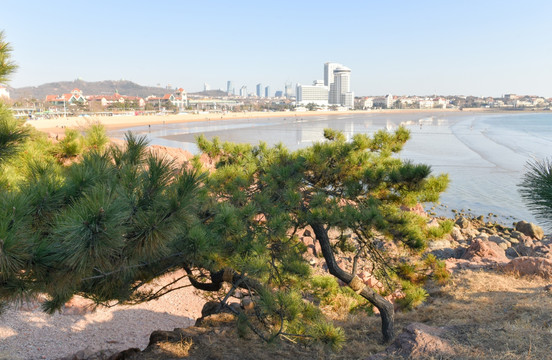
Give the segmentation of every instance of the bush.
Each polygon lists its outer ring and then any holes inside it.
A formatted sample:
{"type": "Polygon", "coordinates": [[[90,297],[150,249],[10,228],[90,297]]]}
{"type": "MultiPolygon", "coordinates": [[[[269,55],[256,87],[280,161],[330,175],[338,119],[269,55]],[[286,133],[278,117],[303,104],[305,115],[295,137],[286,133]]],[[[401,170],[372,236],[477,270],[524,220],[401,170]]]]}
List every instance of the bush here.
{"type": "Polygon", "coordinates": [[[100,123],[96,123],[89,126],[85,132],[84,139],[84,143],[88,149],[103,150],[109,142],[109,138],[107,136],[105,131],[105,127],[100,123]]]}
{"type": "Polygon", "coordinates": [[[69,158],[74,157],[80,154],[82,150],[82,137],[78,131],[74,129],[67,128],[65,131],[65,136],[58,144],[57,155],[63,158],[69,158]]]}
{"type": "Polygon", "coordinates": [[[397,299],[397,303],[399,303],[404,310],[411,310],[422,304],[428,296],[428,292],[420,286],[415,285],[410,282],[406,281],[402,281],[402,291],[406,295],[402,298],[397,299]]]}

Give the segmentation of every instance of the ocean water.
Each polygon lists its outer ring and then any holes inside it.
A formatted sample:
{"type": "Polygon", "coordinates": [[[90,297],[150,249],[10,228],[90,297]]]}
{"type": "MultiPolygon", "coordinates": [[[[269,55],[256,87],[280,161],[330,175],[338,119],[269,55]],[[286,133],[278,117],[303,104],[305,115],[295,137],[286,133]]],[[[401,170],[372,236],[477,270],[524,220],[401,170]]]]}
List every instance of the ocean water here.
{"type": "Polygon", "coordinates": [[[348,138],[357,133],[371,134],[380,129],[394,130],[401,125],[406,126],[411,132],[411,139],[400,154],[401,158],[431,165],[434,174],[448,173],[451,180],[449,188],[441,197],[441,203],[434,207],[438,214],[451,216],[454,209],[477,215],[482,215],[505,224],[520,220],[538,222],[525,206],[520,197],[517,188],[528,160],[552,157],[552,113],[510,113],[500,114],[449,112],[430,112],[425,113],[353,114],[302,117],[300,113],[290,113],[288,117],[214,121],[134,127],[110,132],[110,136],[122,138],[127,130],[148,136],[152,144],[177,147],[196,153],[195,137],[201,133],[210,138],[217,136],[223,141],[244,142],[256,144],[261,140],[271,145],[281,142],[292,150],[308,146],[314,142],[323,140],[323,129],[330,128],[341,130],[348,138]]]}

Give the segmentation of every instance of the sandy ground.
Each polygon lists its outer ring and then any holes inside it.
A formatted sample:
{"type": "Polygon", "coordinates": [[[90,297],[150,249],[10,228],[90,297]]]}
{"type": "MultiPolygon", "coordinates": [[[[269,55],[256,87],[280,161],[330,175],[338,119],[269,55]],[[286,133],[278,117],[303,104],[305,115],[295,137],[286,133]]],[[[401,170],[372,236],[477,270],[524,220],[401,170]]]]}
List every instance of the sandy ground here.
{"type": "MultiPolygon", "coordinates": [[[[51,315],[45,314],[38,308],[38,304],[27,304],[17,309],[12,307],[0,316],[0,360],[55,359],[70,355],[87,348],[93,351],[108,349],[124,350],[133,347],[144,349],[148,344],[150,333],[156,330],[168,330],[191,326],[195,323],[195,319],[201,316],[201,310],[205,301],[195,293],[192,287],[187,287],[168,294],[155,301],[133,306],[117,306],[110,308],[99,308],[94,311],[87,310],[83,305],[88,303],[86,299],[76,298],[71,302],[75,307],[66,307],[62,312],[51,315]]],[[[170,276],[160,280],[161,282],[173,277],[170,276]]]]}
{"type": "Polygon", "coordinates": [[[211,113],[168,115],[128,116],[110,116],[88,117],[73,117],[50,119],[28,120],[27,123],[42,131],[52,134],[63,134],[65,127],[85,127],[90,123],[100,122],[109,130],[124,128],[133,126],[190,122],[199,121],[254,118],[282,117],[299,116],[303,117],[308,116],[342,115],[347,114],[407,113],[450,112],[459,112],[458,110],[452,109],[415,109],[411,110],[381,110],[361,111],[357,110],[353,111],[317,111],[295,112],[252,112],[220,113],[211,113]]]}

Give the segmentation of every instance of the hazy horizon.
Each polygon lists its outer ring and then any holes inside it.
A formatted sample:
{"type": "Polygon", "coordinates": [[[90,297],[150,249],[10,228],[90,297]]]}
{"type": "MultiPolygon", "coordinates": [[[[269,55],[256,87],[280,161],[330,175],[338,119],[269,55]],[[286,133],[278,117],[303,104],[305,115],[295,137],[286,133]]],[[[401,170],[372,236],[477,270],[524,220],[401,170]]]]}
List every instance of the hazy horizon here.
{"type": "Polygon", "coordinates": [[[226,81],[232,80],[236,91],[245,84],[252,93],[257,82],[270,87],[272,91],[283,90],[285,82],[308,84],[323,77],[323,62],[333,61],[341,63],[352,69],[351,88],[357,96],[385,94],[406,95],[466,95],[499,97],[506,93],[552,97],[552,73],[547,69],[552,50],[546,39],[552,28],[550,18],[552,3],[544,1],[468,1],[451,3],[438,1],[400,1],[391,3],[358,1],[337,4],[329,1],[315,1],[264,3],[245,1],[231,3],[219,1],[149,4],[130,1],[86,3],[64,1],[52,2],[10,0],[2,4],[2,29],[13,48],[12,58],[20,67],[8,85],[17,88],[80,78],[88,82],[125,79],[144,86],[181,87],[190,92],[202,91],[205,82],[213,89],[226,89],[226,81]]]}

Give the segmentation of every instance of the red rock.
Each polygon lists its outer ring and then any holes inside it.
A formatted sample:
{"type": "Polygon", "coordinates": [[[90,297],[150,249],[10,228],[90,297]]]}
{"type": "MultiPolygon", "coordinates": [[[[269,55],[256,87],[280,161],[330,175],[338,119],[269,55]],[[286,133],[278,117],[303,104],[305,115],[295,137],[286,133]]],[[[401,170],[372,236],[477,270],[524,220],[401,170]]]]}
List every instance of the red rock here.
{"type": "Polygon", "coordinates": [[[512,260],[507,264],[503,266],[503,270],[507,272],[513,272],[520,275],[537,275],[546,278],[552,278],[552,260],[546,258],[534,257],[522,256],[512,260]]]}
{"type": "Polygon", "coordinates": [[[466,251],[461,258],[463,259],[475,261],[479,260],[483,260],[490,261],[498,263],[503,263],[508,262],[505,252],[500,246],[493,242],[488,241],[477,238],[472,242],[470,246],[466,251]]]}
{"type": "Polygon", "coordinates": [[[420,323],[412,323],[404,328],[403,332],[397,336],[396,340],[383,352],[374,355],[368,358],[370,360],[380,360],[401,357],[407,359],[415,359],[440,358],[445,355],[447,358],[455,353],[453,348],[447,340],[441,338],[446,331],[442,328],[433,327],[420,323]]]}

